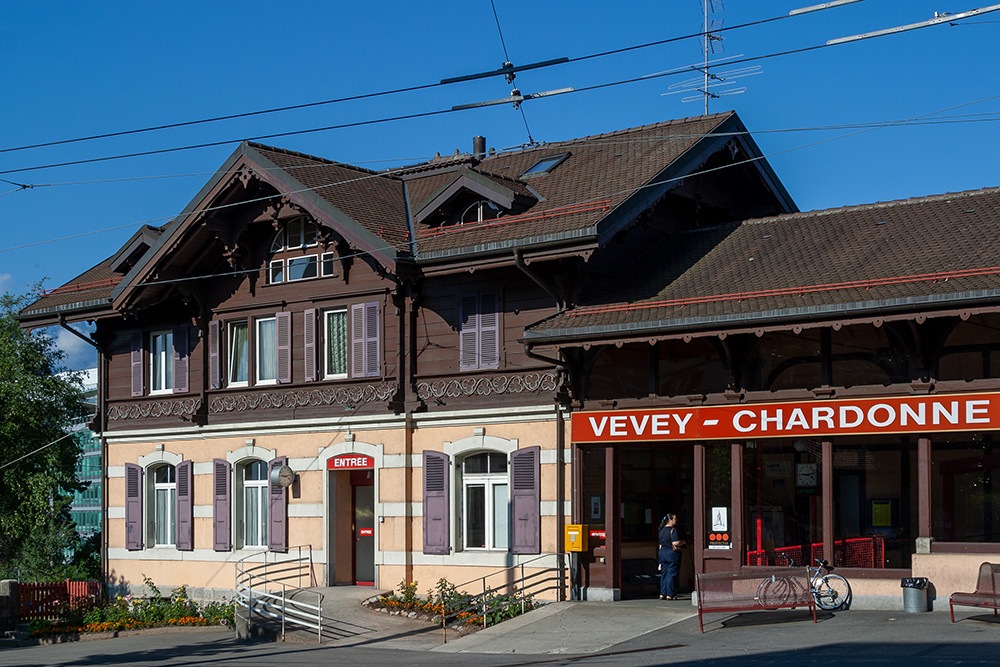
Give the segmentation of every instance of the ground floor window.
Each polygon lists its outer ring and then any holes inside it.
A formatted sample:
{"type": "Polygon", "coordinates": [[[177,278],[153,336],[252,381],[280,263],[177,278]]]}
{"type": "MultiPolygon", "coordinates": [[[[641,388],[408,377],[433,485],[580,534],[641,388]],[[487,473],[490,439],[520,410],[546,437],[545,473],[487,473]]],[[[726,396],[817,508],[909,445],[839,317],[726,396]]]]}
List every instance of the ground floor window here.
{"type": "Polygon", "coordinates": [[[947,542],[1000,542],[1000,443],[995,442],[995,434],[957,434],[952,438],[935,435],[932,445],[932,484],[931,488],[932,508],[932,535],[937,540],[947,542]]]}
{"type": "Polygon", "coordinates": [[[175,467],[171,465],[162,465],[157,467],[152,472],[153,486],[152,493],[153,497],[152,528],[154,546],[175,546],[176,526],[176,476],[175,467]]]}
{"type": "Polygon", "coordinates": [[[268,542],[267,538],[268,516],[268,497],[267,462],[257,460],[248,462],[241,466],[242,504],[242,515],[243,547],[266,547],[268,542]]]}
{"type": "Polygon", "coordinates": [[[464,544],[467,549],[507,550],[509,546],[509,506],[507,460],[505,454],[485,452],[465,457],[462,464],[464,544]]]}

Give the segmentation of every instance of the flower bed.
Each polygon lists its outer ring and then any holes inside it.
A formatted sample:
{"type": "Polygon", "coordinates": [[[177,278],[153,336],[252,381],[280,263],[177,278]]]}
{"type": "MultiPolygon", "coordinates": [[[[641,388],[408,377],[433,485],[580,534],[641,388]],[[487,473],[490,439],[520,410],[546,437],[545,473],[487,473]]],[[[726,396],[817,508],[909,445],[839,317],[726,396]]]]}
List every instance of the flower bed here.
{"type": "Polygon", "coordinates": [[[400,582],[398,591],[366,600],[363,604],[369,608],[394,615],[401,615],[439,624],[444,622],[457,631],[473,631],[517,616],[536,607],[531,595],[522,594],[515,589],[510,593],[502,594],[488,590],[482,595],[472,595],[459,590],[445,579],[441,579],[423,598],[417,594],[417,582],[410,583],[400,582]]]}
{"type": "Polygon", "coordinates": [[[216,602],[201,605],[188,598],[185,587],[176,588],[169,597],[163,597],[157,587],[147,578],[144,582],[151,592],[151,597],[138,598],[128,595],[89,608],[67,605],[59,610],[59,621],[33,619],[30,624],[31,636],[36,638],[66,634],[101,633],[160,627],[195,626],[220,626],[232,628],[234,619],[234,604],[228,601],[216,602]]]}

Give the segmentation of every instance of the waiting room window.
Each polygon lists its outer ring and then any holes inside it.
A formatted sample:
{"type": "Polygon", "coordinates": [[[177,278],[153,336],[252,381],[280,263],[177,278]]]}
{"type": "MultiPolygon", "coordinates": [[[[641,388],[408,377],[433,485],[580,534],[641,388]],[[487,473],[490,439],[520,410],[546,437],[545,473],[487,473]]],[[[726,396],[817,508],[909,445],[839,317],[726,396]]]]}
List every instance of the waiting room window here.
{"type": "Polygon", "coordinates": [[[242,515],[243,547],[266,547],[268,542],[267,536],[268,518],[268,499],[267,462],[258,460],[248,462],[242,466],[242,515]]]}
{"type": "Polygon", "coordinates": [[[152,494],[153,498],[152,527],[154,546],[175,546],[176,524],[175,512],[177,499],[175,466],[169,465],[161,465],[153,470],[152,478],[153,482],[152,494]]]}

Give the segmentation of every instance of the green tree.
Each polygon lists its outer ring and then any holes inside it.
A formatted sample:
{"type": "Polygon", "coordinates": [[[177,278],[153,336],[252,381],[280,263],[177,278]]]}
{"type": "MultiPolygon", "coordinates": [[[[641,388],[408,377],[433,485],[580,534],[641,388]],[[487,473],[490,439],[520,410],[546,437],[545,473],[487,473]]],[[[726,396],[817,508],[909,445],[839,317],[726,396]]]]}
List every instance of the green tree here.
{"type": "Polygon", "coordinates": [[[50,336],[42,332],[28,332],[19,327],[17,313],[34,299],[30,295],[15,296],[8,293],[0,297],[0,576],[18,576],[23,581],[51,581],[74,575],[78,569],[71,559],[81,545],[69,512],[73,491],[83,488],[74,478],[79,448],[73,437],[66,437],[68,427],[79,420],[83,403],[79,378],[70,373],[61,373],[63,355],[50,336]]]}

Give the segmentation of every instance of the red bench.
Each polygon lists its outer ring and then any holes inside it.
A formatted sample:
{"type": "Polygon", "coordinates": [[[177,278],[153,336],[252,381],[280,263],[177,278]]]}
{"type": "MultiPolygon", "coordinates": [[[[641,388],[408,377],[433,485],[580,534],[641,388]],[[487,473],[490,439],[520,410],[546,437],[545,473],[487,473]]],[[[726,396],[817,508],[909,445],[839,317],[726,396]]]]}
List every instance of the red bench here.
{"type": "Polygon", "coordinates": [[[971,593],[955,592],[950,596],[949,601],[952,622],[955,623],[954,612],[954,605],[958,605],[993,609],[995,617],[1000,607],[1000,564],[995,564],[984,562],[980,567],[975,591],[971,593]]]}
{"type": "Polygon", "coordinates": [[[805,607],[812,609],[813,621],[817,623],[815,598],[812,593],[808,570],[804,567],[794,568],[746,568],[738,572],[696,574],[699,626],[704,633],[702,614],[709,612],[738,612],[805,607]]]}

